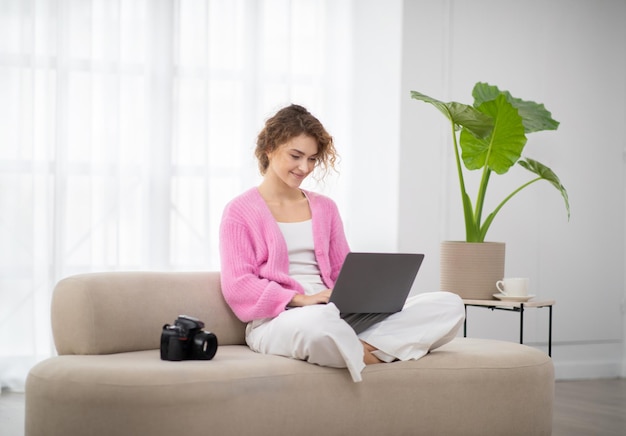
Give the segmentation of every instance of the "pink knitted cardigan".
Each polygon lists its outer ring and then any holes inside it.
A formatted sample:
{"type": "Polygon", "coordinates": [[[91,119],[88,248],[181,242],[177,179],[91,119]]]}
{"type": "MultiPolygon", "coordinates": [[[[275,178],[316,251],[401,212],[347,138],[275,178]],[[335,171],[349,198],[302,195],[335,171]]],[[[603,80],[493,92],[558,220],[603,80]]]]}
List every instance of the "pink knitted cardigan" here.
{"type": "MultiPolygon", "coordinates": [[[[245,192],[228,203],[224,210],[220,230],[221,279],[222,291],[226,301],[240,320],[244,322],[259,319],[275,317],[283,311],[296,293],[304,293],[303,288],[298,282],[289,276],[289,260],[286,242],[273,216],[256,187],[245,192]]],[[[329,288],[333,287],[349,249],[338,210],[333,200],[322,195],[307,191],[303,191],[308,199],[312,215],[312,219],[315,255],[325,285],[329,288]]]]}

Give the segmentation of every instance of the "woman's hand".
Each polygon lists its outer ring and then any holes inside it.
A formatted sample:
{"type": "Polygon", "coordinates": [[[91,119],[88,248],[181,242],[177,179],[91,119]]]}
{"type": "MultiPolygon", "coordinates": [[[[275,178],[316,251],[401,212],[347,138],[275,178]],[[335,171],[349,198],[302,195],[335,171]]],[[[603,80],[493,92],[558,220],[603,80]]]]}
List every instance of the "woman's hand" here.
{"type": "Polygon", "coordinates": [[[294,307],[299,307],[318,304],[324,304],[328,303],[332,291],[330,288],[313,295],[296,294],[293,298],[289,304],[289,306],[294,307]]]}

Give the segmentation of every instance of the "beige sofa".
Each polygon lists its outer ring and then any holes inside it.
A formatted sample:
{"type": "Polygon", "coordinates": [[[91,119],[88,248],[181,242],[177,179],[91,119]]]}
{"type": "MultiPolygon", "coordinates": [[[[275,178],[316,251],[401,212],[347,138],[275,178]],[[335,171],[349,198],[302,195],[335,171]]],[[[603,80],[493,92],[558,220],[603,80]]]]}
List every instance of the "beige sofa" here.
{"type": "Polygon", "coordinates": [[[65,278],[55,287],[52,304],[52,327],[58,355],[41,362],[30,371],[26,384],[26,436],[111,435],[299,435],[551,435],[554,377],[552,360],[541,351],[518,344],[490,340],[458,338],[417,361],[388,363],[366,367],[362,383],[353,383],[347,370],[322,367],[291,359],[254,353],[244,345],[244,324],[237,320],[221,297],[218,273],[161,273],[131,272],[86,274],[65,278]],[[158,353],[162,324],[171,323],[180,313],[194,316],[206,322],[206,329],[216,333],[220,344],[215,358],[209,361],[162,362],[158,353]]]}

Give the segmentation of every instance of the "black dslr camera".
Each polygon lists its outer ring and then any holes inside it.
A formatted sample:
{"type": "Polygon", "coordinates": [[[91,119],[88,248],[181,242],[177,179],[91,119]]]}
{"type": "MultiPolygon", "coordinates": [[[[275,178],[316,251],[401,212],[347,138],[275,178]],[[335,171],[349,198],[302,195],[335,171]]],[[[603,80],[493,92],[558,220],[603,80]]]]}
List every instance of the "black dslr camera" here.
{"type": "Polygon", "coordinates": [[[161,335],[161,341],[160,352],[162,360],[176,361],[187,360],[209,360],[213,358],[217,351],[218,343],[216,335],[210,332],[203,331],[204,323],[196,318],[184,315],[180,315],[173,325],[165,324],[161,335]]]}

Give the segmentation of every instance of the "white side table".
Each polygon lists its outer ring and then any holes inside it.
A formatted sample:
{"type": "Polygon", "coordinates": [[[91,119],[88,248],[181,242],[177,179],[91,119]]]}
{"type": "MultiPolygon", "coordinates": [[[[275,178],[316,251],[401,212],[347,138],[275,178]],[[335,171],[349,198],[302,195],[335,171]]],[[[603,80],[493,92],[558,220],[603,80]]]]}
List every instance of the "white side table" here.
{"type": "Polygon", "coordinates": [[[549,307],[548,342],[548,354],[551,358],[552,342],[552,307],[556,304],[554,300],[532,300],[525,302],[505,301],[495,300],[482,300],[462,299],[465,306],[464,337],[467,337],[467,306],[477,307],[481,307],[493,310],[502,310],[518,312],[520,313],[520,344],[523,344],[524,316],[525,309],[532,308],[538,308],[549,307]]]}

